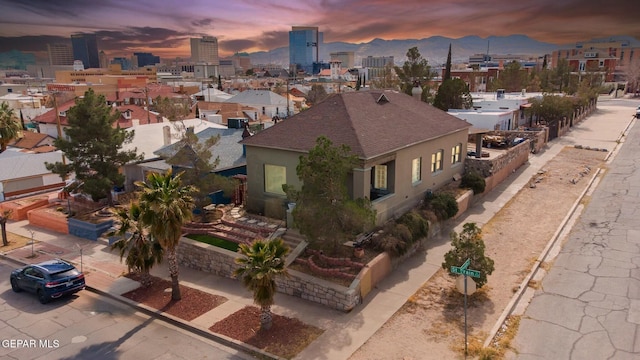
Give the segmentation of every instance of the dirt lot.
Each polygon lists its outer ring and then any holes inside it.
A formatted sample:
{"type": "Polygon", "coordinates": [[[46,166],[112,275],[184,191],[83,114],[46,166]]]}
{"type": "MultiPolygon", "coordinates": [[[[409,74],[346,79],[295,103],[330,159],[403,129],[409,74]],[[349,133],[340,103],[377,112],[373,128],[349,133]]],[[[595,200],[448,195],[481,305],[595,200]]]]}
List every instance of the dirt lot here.
{"type": "MultiPolygon", "coordinates": [[[[535,260],[539,256],[562,222],[566,215],[587,185],[597,168],[604,168],[603,160],[607,153],[566,147],[535,176],[529,182],[530,186],[525,187],[482,229],[487,255],[495,261],[495,270],[484,287],[469,299],[468,322],[470,350],[482,344],[516,290],[530,270],[535,260]]],[[[392,318],[357,351],[352,355],[351,360],[377,359],[450,359],[463,358],[464,340],[464,327],[463,296],[455,290],[455,280],[442,269],[420,288],[392,318]]]]}

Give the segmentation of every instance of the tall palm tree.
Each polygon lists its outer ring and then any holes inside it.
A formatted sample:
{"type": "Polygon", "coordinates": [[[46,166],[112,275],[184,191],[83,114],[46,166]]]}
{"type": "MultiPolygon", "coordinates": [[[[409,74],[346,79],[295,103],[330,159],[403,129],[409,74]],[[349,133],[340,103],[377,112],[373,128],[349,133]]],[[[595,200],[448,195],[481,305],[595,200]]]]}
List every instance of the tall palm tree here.
{"type": "Polygon", "coordinates": [[[272,322],[271,307],[274,303],[274,296],[276,292],[276,284],[275,279],[280,276],[289,276],[285,264],[285,258],[289,251],[289,247],[285,245],[282,239],[277,238],[270,241],[258,239],[254,241],[251,245],[243,244],[239,244],[239,252],[243,257],[236,258],[235,262],[241,266],[234,271],[234,275],[240,277],[243,284],[247,289],[253,292],[254,303],[261,307],[260,322],[261,328],[267,330],[271,328],[272,322]]]}
{"type": "Polygon", "coordinates": [[[166,252],[172,284],[172,300],[181,300],[178,276],[178,264],[176,254],[176,249],[182,234],[182,225],[191,219],[195,203],[192,195],[197,189],[191,185],[183,186],[180,178],[183,173],[173,176],[170,169],[166,174],[150,173],[145,182],[135,182],[141,190],[140,197],[140,205],[142,209],[142,224],[148,226],[150,235],[155,238],[166,252]]]}
{"type": "Polygon", "coordinates": [[[17,137],[22,129],[13,110],[9,106],[5,101],[0,104],[0,152],[5,151],[9,142],[17,137]]]}
{"type": "Polygon", "coordinates": [[[151,282],[149,273],[152,267],[162,262],[163,256],[163,249],[159,242],[148,234],[148,229],[141,223],[142,209],[137,203],[132,203],[128,209],[120,208],[116,210],[116,216],[120,224],[119,228],[111,234],[122,237],[111,245],[111,249],[115,249],[119,250],[121,262],[124,258],[129,271],[139,272],[141,276],[141,282],[143,286],[149,286],[151,282]]]}

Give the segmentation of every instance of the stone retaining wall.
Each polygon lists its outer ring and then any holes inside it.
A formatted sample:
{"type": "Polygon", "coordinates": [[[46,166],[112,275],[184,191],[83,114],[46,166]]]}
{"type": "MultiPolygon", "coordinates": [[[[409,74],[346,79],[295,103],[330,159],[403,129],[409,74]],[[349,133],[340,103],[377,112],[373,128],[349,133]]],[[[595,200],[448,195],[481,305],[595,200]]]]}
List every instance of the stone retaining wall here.
{"type": "Polygon", "coordinates": [[[483,159],[467,158],[465,161],[465,172],[472,171],[476,172],[485,178],[493,178],[492,186],[487,185],[485,192],[488,192],[513,171],[526,162],[530,152],[530,139],[525,141],[509,149],[493,159],[483,159]]]}
{"type": "MultiPolygon", "coordinates": [[[[360,290],[349,288],[305,274],[301,272],[289,269],[290,278],[277,279],[278,291],[290,295],[325,305],[338,310],[348,311],[354,308],[360,301],[360,290]]],[[[198,270],[229,278],[234,278],[233,272],[237,267],[234,261],[238,254],[231,251],[183,237],[180,241],[177,253],[178,260],[181,265],[198,270]]]]}

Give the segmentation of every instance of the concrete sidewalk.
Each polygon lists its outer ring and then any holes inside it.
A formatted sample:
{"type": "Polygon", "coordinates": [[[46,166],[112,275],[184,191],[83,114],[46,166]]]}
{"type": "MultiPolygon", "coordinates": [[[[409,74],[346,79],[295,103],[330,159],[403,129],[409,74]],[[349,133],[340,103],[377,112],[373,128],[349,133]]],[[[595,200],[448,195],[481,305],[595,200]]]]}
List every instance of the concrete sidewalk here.
{"type": "MultiPolygon", "coordinates": [[[[481,226],[485,224],[550,160],[566,146],[581,145],[615,150],[621,135],[632,121],[625,111],[637,106],[636,102],[611,100],[599,104],[599,111],[578,125],[565,137],[552,141],[541,154],[530,155],[529,163],[523,166],[452,224],[450,228],[443,229],[440,236],[430,241],[430,246],[406,261],[368,295],[363,304],[349,313],[340,312],[294,297],[282,294],[277,295],[273,313],[295,318],[325,330],[324,334],[299,354],[295,359],[347,359],[361,346],[440,268],[444,254],[450,247],[448,234],[451,230],[460,231],[464,223],[474,222],[481,226]]],[[[112,253],[106,244],[46,231],[30,226],[27,221],[7,223],[7,231],[34,239],[33,252],[39,255],[34,260],[27,257],[32,254],[32,245],[6,252],[5,256],[24,263],[39,262],[51,258],[61,257],[82,266],[87,275],[87,284],[98,292],[115,298],[148,312],[150,310],[135,304],[119,295],[138,287],[137,282],[121,276],[126,270],[117,253],[112,253]]],[[[206,328],[245,306],[253,303],[251,294],[236,281],[183,267],[179,268],[181,284],[228,298],[226,303],[189,322],[166,316],[166,320],[179,323],[181,327],[210,338],[217,338],[206,328]]],[[[152,271],[152,275],[168,278],[167,265],[160,265],[152,271]]],[[[226,345],[241,349],[244,345],[224,337],[217,337],[226,345]]]]}

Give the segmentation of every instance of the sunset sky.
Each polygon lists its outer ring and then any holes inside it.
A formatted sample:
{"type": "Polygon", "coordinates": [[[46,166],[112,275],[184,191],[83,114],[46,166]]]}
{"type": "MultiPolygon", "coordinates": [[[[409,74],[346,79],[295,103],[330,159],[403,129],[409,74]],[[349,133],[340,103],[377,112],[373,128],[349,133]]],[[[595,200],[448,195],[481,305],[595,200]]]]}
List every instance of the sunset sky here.
{"type": "Polygon", "coordinates": [[[524,34],[537,40],[557,44],[569,44],[594,38],[618,35],[630,35],[640,39],[640,0],[473,0],[300,0],[294,1],[272,0],[184,0],[180,1],[158,0],[0,0],[0,53],[14,49],[25,51],[46,51],[46,44],[68,40],[72,33],[97,33],[98,47],[110,56],[126,56],[138,51],[149,51],[162,57],[190,56],[188,38],[206,35],[217,36],[222,57],[238,51],[250,52],[288,46],[288,32],[292,26],[319,26],[326,42],[342,41],[356,43],[367,42],[375,38],[389,39],[418,39],[436,36],[456,38],[472,35],[484,37],[524,34]]]}

